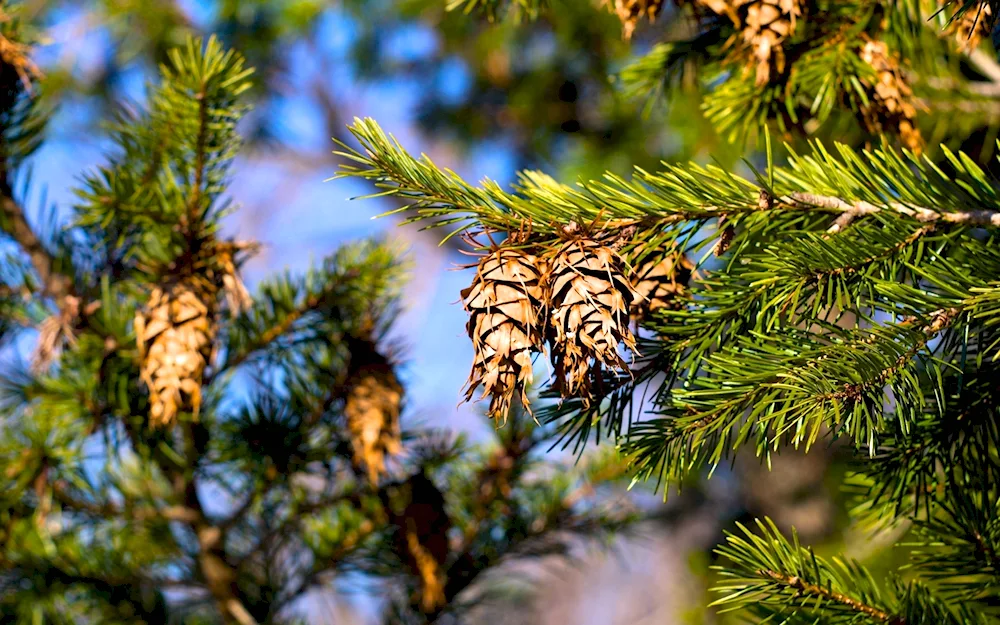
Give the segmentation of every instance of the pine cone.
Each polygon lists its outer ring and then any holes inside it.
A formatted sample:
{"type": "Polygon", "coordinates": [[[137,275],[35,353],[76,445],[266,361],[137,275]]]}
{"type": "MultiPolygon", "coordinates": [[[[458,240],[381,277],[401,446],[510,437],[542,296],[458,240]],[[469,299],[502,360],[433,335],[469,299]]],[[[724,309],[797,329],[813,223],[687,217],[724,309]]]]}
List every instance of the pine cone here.
{"type": "Polygon", "coordinates": [[[212,356],[217,330],[218,302],[220,290],[225,294],[230,313],[235,315],[252,303],[238,276],[233,256],[236,252],[255,249],[255,244],[207,241],[200,246],[203,257],[191,265],[196,269],[204,271],[165,287],[155,287],[144,310],[137,311],[134,325],[141,362],[140,376],[149,390],[151,427],[171,426],[180,410],[190,411],[197,420],[201,405],[201,389],[204,371],[212,356]]]}
{"type": "Polygon", "coordinates": [[[876,134],[886,131],[897,132],[904,146],[919,155],[923,147],[923,140],[920,132],[915,125],[916,110],[912,90],[903,77],[897,59],[889,54],[886,44],[881,41],[867,40],[861,51],[862,60],[872,66],[878,74],[874,86],[863,80],[869,90],[869,104],[861,110],[862,119],[870,133],[876,134]]]}
{"type": "Polygon", "coordinates": [[[470,400],[480,383],[484,388],[483,397],[491,396],[489,415],[505,423],[514,393],[519,392],[522,404],[530,411],[526,390],[532,379],[532,358],[544,341],[541,318],[544,296],[543,282],[544,268],[536,257],[515,249],[501,248],[483,257],[478,265],[473,284],[462,292],[463,302],[470,316],[467,328],[475,349],[475,357],[467,386],[466,401],[470,400]]]}
{"type": "Polygon", "coordinates": [[[215,292],[210,287],[183,281],[164,290],[158,287],[152,292],[146,311],[137,313],[135,320],[135,330],[142,363],[141,376],[150,392],[150,422],[152,427],[165,426],[173,423],[179,410],[189,410],[197,417],[200,410],[203,373],[210,358],[215,337],[215,292]]]}
{"type": "Polygon", "coordinates": [[[988,3],[984,2],[978,7],[973,7],[967,10],[960,16],[952,22],[949,28],[954,34],[960,50],[965,51],[977,49],[982,38],[987,37],[991,34],[993,19],[992,9],[988,3]]]}
{"type": "MultiPolygon", "coordinates": [[[[640,20],[645,18],[653,23],[662,10],[665,0],[614,0],[613,9],[623,25],[623,38],[627,40],[631,38],[640,20]]],[[[605,0],[606,4],[611,0],[605,0]]]]}
{"type": "Polygon", "coordinates": [[[451,528],[451,522],[445,511],[445,499],[434,483],[421,471],[406,482],[399,490],[399,506],[386,505],[390,524],[396,528],[394,536],[394,550],[410,571],[420,582],[419,608],[425,613],[433,613],[444,607],[446,600],[445,590],[446,582],[445,566],[449,553],[448,533],[451,528]]]}
{"type": "MultiPolygon", "coordinates": [[[[32,46],[0,35],[0,60],[3,66],[0,70],[0,76],[6,77],[12,70],[21,82],[24,90],[30,93],[32,89],[32,81],[43,78],[43,74],[37,65],[31,60],[32,46]]],[[[0,23],[8,22],[12,19],[6,7],[0,5],[0,23]]],[[[5,87],[12,88],[11,80],[0,80],[5,87]]]]}
{"type": "Polygon", "coordinates": [[[623,262],[612,249],[590,239],[575,239],[565,243],[555,255],[550,278],[552,314],[551,321],[555,334],[552,356],[558,383],[563,397],[581,397],[586,401],[589,397],[591,379],[599,376],[601,366],[627,370],[627,366],[618,352],[619,342],[634,350],[635,342],[629,327],[629,309],[637,294],[622,270],[623,262]]]}
{"type": "Polygon", "coordinates": [[[344,409],[351,438],[355,465],[366,467],[370,481],[374,484],[385,471],[385,457],[401,452],[400,415],[403,390],[388,360],[376,350],[375,345],[369,341],[353,340],[350,347],[351,358],[346,385],[346,400],[344,409]]]}
{"type": "Polygon", "coordinates": [[[671,253],[658,261],[654,260],[644,263],[635,272],[634,286],[637,296],[632,305],[632,315],[640,320],[648,319],[659,309],[678,309],[683,305],[681,299],[685,294],[695,265],[682,253],[671,253]]]}
{"type": "Polygon", "coordinates": [[[772,65],[781,73],[784,69],[785,57],[781,45],[787,37],[792,34],[796,25],[796,18],[801,16],[801,8],[798,0],[739,0],[740,4],[745,4],[745,14],[743,30],[743,39],[750,47],[757,61],[756,72],[756,83],[761,86],[769,81],[772,65]]]}
{"type": "Polygon", "coordinates": [[[802,15],[801,0],[696,0],[697,4],[706,8],[719,15],[729,17],[737,29],[741,30],[744,43],[748,46],[755,61],[756,82],[757,86],[765,84],[770,80],[772,68],[780,72],[784,71],[785,57],[782,44],[795,31],[796,19],[802,15]]]}

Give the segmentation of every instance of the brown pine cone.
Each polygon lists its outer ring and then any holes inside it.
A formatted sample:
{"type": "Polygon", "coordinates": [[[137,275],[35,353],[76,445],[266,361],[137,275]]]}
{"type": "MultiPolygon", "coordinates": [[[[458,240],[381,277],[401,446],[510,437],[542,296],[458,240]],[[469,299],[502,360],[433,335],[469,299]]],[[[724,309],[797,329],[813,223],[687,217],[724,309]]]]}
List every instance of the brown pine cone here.
{"type": "Polygon", "coordinates": [[[551,322],[555,334],[552,356],[557,382],[564,397],[579,397],[589,401],[591,381],[599,376],[602,367],[623,370],[628,368],[618,351],[619,343],[633,350],[636,343],[629,327],[629,309],[637,295],[624,271],[624,263],[611,248],[589,239],[575,239],[565,242],[554,257],[550,276],[552,313],[551,322]]]}
{"type": "Polygon", "coordinates": [[[473,341],[475,356],[467,386],[466,401],[471,399],[477,387],[484,386],[483,397],[490,396],[489,415],[505,423],[514,394],[519,393],[522,404],[530,411],[526,390],[532,379],[532,356],[541,350],[544,341],[542,315],[544,296],[544,265],[534,256],[516,249],[500,248],[483,257],[478,265],[473,284],[462,292],[465,308],[470,314],[467,330],[473,341]]]}

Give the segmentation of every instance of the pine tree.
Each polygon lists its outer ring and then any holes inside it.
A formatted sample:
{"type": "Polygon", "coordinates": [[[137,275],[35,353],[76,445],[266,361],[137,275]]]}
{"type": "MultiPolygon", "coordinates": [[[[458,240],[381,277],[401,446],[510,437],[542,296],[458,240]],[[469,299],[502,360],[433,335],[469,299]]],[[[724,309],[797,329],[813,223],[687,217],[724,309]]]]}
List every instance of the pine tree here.
{"type": "Polygon", "coordinates": [[[43,140],[47,117],[45,79],[29,59],[35,34],[12,7],[3,4],[0,19],[0,225],[13,246],[0,262],[2,337],[13,351],[35,338],[38,345],[29,365],[15,358],[0,371],[0,623],[182,624],[299,622],[301,598],[316,588],[333,589],[341,574],[362,574],[384,583],[388,620],[417,623],[458,616],[481,594],[480,583],[504,559],[559,552],[565,533],[596,537],[629,526],[636,514],[585,500],[595,483],[618,478],[616,457],[608,455],[583,466],[562,468],[543,461],[535,451],[552,443],[554,429],[539,427],[515,404],[506,430],[482,444],[407,423],[400,359],[387,340],[405,270],[399,253],[381,241],[356,242],[336,250],[302,275],[279,274],[261,281],[252,295],[241,285],[241,268],[258,244],[226,237],[223,218],[238,208],[226,199],[230,174],[241,145],[239,126],[254,77],[241,56],[209,37],[170,50],[143,106],[122,107],[108,128],[111,148],[102,167],[82,175],[68,223],[38,228],[24,206],[28,182],[25,163],[43,140]]]}
{"type": "MultiPolygon", "coordinates": [[[[824,558],[767,518],[737,529],[718,549],[717,607],[760,623],[994,623],[1000,582],[1000,458],[996,411],[998,345],[1000,183],[977,160],[989,158],[988,149],[972,155],[948,147],[988,128],[1000,66],[979,21],[999,14],[994,2],[703,2],[677,2],[670,10],[698,25],[691,40],[661,42],[621,74],[630,92],[681,90],[671,76],[679,64],[694,63],[704,80],[701,109],[719,130],[744,146],[756,138],[762,151],[747,158],[745,174],[715,165],[662,163],[656,170],[637,167],[629,178],[612,173],[569,186],[538,172],[523,172],[511,192],[489,180],[475,186],[424,158],[413,156],[369,118],[350,127],[361,149],[341,146],[340,154],[354,162],[339,174],[368,180],[399,201],[410,220],[491,238],[534,258],[565,259],[567,230],[586,229],[576,257],[542,274],[546,330],[532,351],[553,359],[556,373],[543,395],[562,398],[535,412],[542,425],[558,428],[566,445],[611,438],[626,456],[634,479],[679,485],[730,460],[744,446],[765,461],[789,446],[807,450],[836,441],[854,450],[853,468],[844,487],[857,499],[852,513],[862,527],[898,529],[896,545],[912,562],[907,573],[880,578],[850,557],[824,558]],[[568,338],[557,312],[572,297],[582,305],[578,320],[609,305],[644,281],[649,263],[677,263],[689,257],[696,269],[672,295],[675,302],[644,315],[633,305],[630,322],[640,328],[634,341],[612,314],[599,313],[616,354],[609,368],[607,345],[575,355],[575,385],[558,372],[568,344],[592,335],[585,329],[568,338]],[[840,135],[841,142],[806,141],[821,131],[840,135]],[[581,283],[567,288],[568,267],[581,283]],[[787,140],[772,146],[775,133],[787,140]]],[[[640,15],[615,3],[630,35],[640,15]]]]}

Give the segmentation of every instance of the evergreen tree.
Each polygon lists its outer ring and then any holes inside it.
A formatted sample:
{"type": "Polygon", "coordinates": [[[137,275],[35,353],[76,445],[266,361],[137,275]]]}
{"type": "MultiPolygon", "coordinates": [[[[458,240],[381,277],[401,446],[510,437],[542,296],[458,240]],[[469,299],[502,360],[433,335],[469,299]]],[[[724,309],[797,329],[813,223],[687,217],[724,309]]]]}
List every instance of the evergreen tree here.
{"type": "Polygon", "coordinates": [[[0,224],[9,241],[2,262],[2,330],[9,359],[2,371],[0,450],[0,623],[146,624],[181,623],[285,623],[299,620],[304,596],[316,588],[334,588],[342,576],[362,574],[382,584],[388,621],[425,622],[453,619],[490,593],[482,581],[508,558],[566,552],[566,536],[598,536],[627,526],[636,516],[630,509],[605,507],[589,496],[595,485],[617,479],[620,465],[612,454],[572,468],[544,461],[537,453],[557,432],[536,424],[515,405],[507,428],[483,445],[408,423],[397,350],[387,338],[405,269],[398,253],[382,242],[361,242],[340,248],[302,275],[277,274],[249,293],[240,281],[240,266],[259,246],[225,237],[222,219],[236,208],[225,194],[253,75],[241,56],[210,37],[170,49],[143,106],[121,107],[107,130],[113,146],[101,168],[83,174],[69,224],[33,225],[23,204],[29,181],[25,163],[43,139],[46,122],[45,80],[29,58],[35,32],[4,4],[0,28],[0,224]],[[32,344],[30,363],[15,356],[32,344]]]}
{"type": "MultiPolygon", "coordinates": [[[[701,106],[708,119],[733,141],[758,140],[763,154],[746,160],[745,174],[716,165],[668,163],[567,186],[540,172],[524,171],[511,192],[488,179],[475,186],[424,158],[413,156],[369,118],[350,127],[361,148],[339,151],[354,162],[340,173],[373,181],[413,221],[463,234],[484,255],[466,302],[476,354],[470,385],[482,385],[494,416],[502,422],[509,397],[522,392],[529,378],[521,354],[552,359],[553,377],[542,397],[559,398],[533,410],[542,425],[558,428],[566,445],[611,437],[626,456],[634,478],[675,485],[730,460],[738,449],[748,447],[765,463],[788,446],[809,450],[838,441],[855,451],[854,469],[847,479],[859,521],[906,530],[896,542],[913,564],[905,573],[878,580],[865,566],[846,557],[823,558],[766,518],[738,530],[720,546],[716,605],[762,623],[987,623],[997,621],[1000,463],[995,397],[997,392],[1000,184],[980,163],[992,154],[991,115],[999,67],[987,36],[1000,9],[994,2],[828,2],[808,0],[697,0],[669,6],[661,0],[616,0],[606,4],[621,17],[625,37],[672,13],[688,21],[692,38],[662,41],[621,74],[634,94],[679,90],[675,72],[692,65],[702,80],[701,106]],[[841,142],[803,141],[820,132],[839,135],[841,142]],[[948,147],[957,142],[975,151],[970,154],[948,147]],[[475,296],[492,288],[492,303],[475,296]]],[[[456,2],[452,5],[531,16],[543,11],[558,21],[560,2],[456,2]]]]}

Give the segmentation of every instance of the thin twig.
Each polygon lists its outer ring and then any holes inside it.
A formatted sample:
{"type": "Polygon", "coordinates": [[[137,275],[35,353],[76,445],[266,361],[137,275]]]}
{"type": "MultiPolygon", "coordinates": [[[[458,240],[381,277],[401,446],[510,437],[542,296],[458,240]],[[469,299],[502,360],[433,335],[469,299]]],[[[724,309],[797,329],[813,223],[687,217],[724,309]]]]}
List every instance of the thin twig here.
{"type": "Polygon", "coordinates": [[[190,522],[197,518],[196,512],[180,505],[173,505],[160,508],[149,506],[138,508],[123,508],[108,502],[94,502],[81,499],[70,492],[64,482],[58,481],[53,486],[53,493],[57,501],[75,511],[86,513],[96,517],[107,518],[119,518],[139,522],[157,519],[172,521],[190,522]]]}
{"type": "MultiPolygon", "coordinates": [[[[877,205],[863,200],[849,201],[842,198],[805,192],[795,192],[776,199],[775,206],[798,211],[814,209],[840,214],[828,230],[829,235],[840,232],[858,218],[886,211],[910,217],[924,223],[949,223],[973,226],[985,226],[1000,227],[1000,211],[981,209],[962,211],[940,211],[924,207],[912,206],[899,202],[888,202],[883,205],[877,205]]],[[[755,201],[742,207],[718,207],[711,205],[701,206],[695,211],[677,213],[664,216],[657,215],[638,218],[618,218],[596,223],[596,227],[607,229],[671,224],[686,220],[724,219],[734,215],[758,212],[764,210],[776,210],[775,207],[763,208],[755,201]]]]}
{"type": "Polygon", "coordinates": [[[28,256],[41,281],[43,293],[59,301],[71,293],[72,285],[69,277],[54,271],[54,260],[48,250],[28,223],[23,209],[12,196],[6,180],[6,172],[0,174],[0,194],[0,211],[3,215],[8,234],[18,243],[28,256]]]}
{"type": "Polygon", "coordinates": [[[764,576],[798,591],[816,597],[821,597],[840,604],[856,612],[863,614],[883,623],[891,625],[906,625],[906,621],[902,616],[894,615],[846,595],[831,590],[822,586],[808,582],[798,577],[767,569],[757,570],[758,575],[764,576]]]}
{"type": "Polygon", "coordinates": [[[881,212],[887,210],[911,217],[925,223],[943,222],[977,226],[1000,226],[1000,212],[982,209],[966,211],[941,212],[927,208],[910,206],[899,202],[888,202],[883,207],[861,200],[851,203],[841,198],[801,192],[796,192],[780,199],[782,203],[794,206],[801,205],[814,207],[842,213],[835,224],[849,222],[856,218],[881,212]]]}
{"type": "Polygon", "coordinates": [[[970,50],[967,54],[970,61],[988,78],[994,83],[1000,83],[1000,65],[994,57],[977,48],[970,50]]]}

